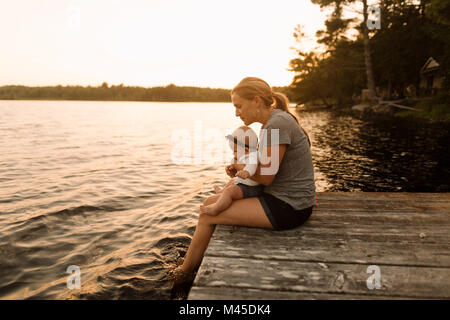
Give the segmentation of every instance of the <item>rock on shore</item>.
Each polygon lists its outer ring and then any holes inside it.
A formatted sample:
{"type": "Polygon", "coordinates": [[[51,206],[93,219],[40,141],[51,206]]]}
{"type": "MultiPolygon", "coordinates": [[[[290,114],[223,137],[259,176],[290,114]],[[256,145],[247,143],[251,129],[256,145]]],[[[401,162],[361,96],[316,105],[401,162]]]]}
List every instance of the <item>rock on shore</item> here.
{"type": "Polygon", "coordinates": [[[359,104],[351,107],[352,112],[359,116],[368,115],[391,115],[395,112],[393,112],[393,108],[387,104],[379,104],[372,106],[371,106],[367,104],[359,104]]]}

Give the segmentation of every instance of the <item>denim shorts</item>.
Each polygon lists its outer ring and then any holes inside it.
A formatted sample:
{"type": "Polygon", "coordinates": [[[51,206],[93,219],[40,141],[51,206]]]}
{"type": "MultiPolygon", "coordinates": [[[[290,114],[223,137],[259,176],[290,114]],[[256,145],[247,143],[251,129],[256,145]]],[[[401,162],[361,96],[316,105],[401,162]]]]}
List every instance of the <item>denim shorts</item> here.
{"type": "Polygon", "coordinates": [[[281,230],[292,229],[297,227],[301,225],[307,221],[312,213],[312,206],[305,209],[295,210],[292,206],[270,194],[264,192],[258,197],[260,202],[268,218],[275,230],[281,230]]]}
{"type": "Polygon", "coordinates": [[[241,188],[243,194],[243,198],[246,198],[257,197],[261,195],[263,191],[263,185],[249,186],[241,183],[237,183],[239,184],[235,184],[241,188]]]}

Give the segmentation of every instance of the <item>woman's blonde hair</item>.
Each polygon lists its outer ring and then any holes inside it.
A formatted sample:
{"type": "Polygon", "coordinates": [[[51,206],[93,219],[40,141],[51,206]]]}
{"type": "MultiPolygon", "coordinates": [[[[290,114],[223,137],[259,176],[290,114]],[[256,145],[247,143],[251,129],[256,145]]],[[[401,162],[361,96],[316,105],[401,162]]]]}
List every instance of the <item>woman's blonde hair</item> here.
{"type": "Polygon", "coordinates": [[[259,78],[253,77],[246,77],[239,82],[231,91],[231,94],[236,93],[241,97],[245,99],[250,100],[254,99],[256,96],[260,97],[266,107],[274,106],[274,108],[283,110],[288,113],[293,117],[307,137],[310,145],[311,145],[310,141],[309,136],[305,130],[300,126],[298,119],[288,110],[289,104],[289,100],[287,96],[280,92],[274,92],[271,88],[269,84],[263,80],[259,78]]]}

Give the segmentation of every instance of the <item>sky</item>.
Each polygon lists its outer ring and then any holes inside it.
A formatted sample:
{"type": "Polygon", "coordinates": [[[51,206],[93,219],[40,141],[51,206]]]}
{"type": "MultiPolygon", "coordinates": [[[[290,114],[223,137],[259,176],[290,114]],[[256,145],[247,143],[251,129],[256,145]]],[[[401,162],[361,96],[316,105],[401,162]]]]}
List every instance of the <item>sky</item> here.
{"type": "Polygon", "coordinates": [[[294,74],[288,70],[290,60],[295,58],[293,31],[296,25],[303,25],[303,31],[312,38],[303,48],[314,48],[314,33],[323,28],[326,14],[308,0],[126,0],[0,0],[0,85],[22,84],[32,86],[57,85],[99,85],[106,80],[107,84],[151,87],[172,84],[183,86],[193,86],[223,88],[232,88],[245,76],[258,76],[273,86],[285,86],[290,84],[294,74]]]}

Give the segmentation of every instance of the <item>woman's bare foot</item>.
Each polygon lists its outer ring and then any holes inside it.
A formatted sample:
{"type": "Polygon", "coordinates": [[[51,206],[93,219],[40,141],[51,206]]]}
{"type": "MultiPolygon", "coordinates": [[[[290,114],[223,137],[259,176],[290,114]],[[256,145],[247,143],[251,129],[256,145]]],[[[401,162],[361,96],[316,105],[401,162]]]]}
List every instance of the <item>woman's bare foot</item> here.
{"type": "Polygon", "coordinates": [[[182,266],[178,266],[168,271],[167,275],[166,273],[166,279],[175,283],[173,284],[181,284],[193,281],[195,277],[195,273],[194,272],[190,273],[187,273],[182,270],[182,266]]]}
{"type": "Polygon", "coordinates": [[[218,186],[214,185],[213,187],[215,192],[216,192],[216,194],[221,192],[223,190],[218,186]]]}
{"type": "Polygon", "coordinates": [[[214,216],[218,214],[219,212],[220,211],[216,210],[214,205],[207,205],[209,206],[200,205],[200,210],[201,214],[213,215],[214,216]]]}
{"type": "Polygon", "coordinates": [[[179,266],[183,265],[184,261],[184,258],[183,257],[179,257],[176,262],[176,265],[179,266]]]}

